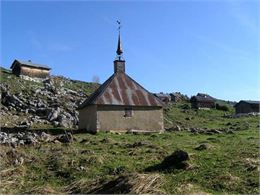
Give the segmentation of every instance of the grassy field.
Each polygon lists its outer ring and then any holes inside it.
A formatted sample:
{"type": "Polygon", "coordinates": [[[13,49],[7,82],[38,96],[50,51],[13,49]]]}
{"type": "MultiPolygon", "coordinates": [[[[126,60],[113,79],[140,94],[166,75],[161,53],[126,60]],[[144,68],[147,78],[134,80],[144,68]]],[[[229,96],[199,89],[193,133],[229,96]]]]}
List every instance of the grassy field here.
{"type": "MultiPolygon", "coordinates": [[[[141,135],[125,134],[99,133],[94,135],[88,134],[80,134],[74,135],[74,140],[71,144],[51,143],[44,143],[34,146],[19,147],[13,151],[9,147],[1,146],[1,180],[0,189],[5,193],[87,193],[96,188],[101,188],[109,181],[114,181],[121,177],[125,177],[129,180],[138,179],[132,174],[141,175],[136,183],[146,183],[145,177],[156,175],[160,182],[156,187],[160,193],[195,194],[221,194],[250,194],[259,193],[259,142],[259,117],[255,116],[238,118],[225,118],[225,114],[233,114],[233,109],[228,113],[215,110],[201,110],[183,109],[183,104],[170,105],[165,111],[166,126],[179,125],[184,129],[189,127],[218,128],[228,128],[234,126],[239,127],[230,134],[225,133],[212,135],[202,134],[194,134],[188,131],[168,132],[161,134],[141,135]],[[148,167],[158,164],[177,149],[187,151],[190,157],[188,169],[169,169],[162,171],[146,171],[148,167]],[[20,165],[13,165],[14,156],[23,156],[24,162],[20,165]],[[195,148],[202,144],[207,144],[208,148],[204,150],[196,150],[195,148]]],[[[131,192],[127,187],[114,193],[124,193],[131,192]]]]}

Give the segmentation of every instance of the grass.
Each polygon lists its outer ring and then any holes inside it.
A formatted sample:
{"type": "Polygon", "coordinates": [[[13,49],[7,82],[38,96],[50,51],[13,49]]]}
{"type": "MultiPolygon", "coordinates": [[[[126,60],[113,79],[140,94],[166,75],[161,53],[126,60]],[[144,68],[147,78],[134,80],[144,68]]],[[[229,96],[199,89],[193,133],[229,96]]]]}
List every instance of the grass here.
{"type": "Polygon", "coordinates": [[[189,107],[191,106],[187,103],[185,104],[179,103],[175,104],[173,104],[169,106],[165,109],[165,127],[168,128],[172,126],[179,125],[185,128],[195,127],[200,128],[217,128],[215,129],[222,128],[227,128],[227,123],[231,123],[230,126],[237,127],[235,126],[240,127],[243,129],[243,125],[244,127],[246,123],[250,126],[250,124],[258,124],[260,118],[256,117],[247,117],[235,118],[231,119],[225,116],[229,116],[234,114],[235,112],[233,107],[229,107],[230,111],[226,112],[214,109],[208,110],[183,109],[184,105],[188,105],[189,107]]]}
{"type": "MultiPolygon", "coordinates": [[[[18,148],[16,151],[24,156],[25,162],[23,165],[17,166],[12,165],[5,159],[1,167],[1,174],[4,170],[11,169],[15,169],[17,173],[9,177],[15,177],[15,183],[13,184],[2,186],[3,193],[16,193],[29,192],[33,189],[40,190],[46,185],[53,190],[57,192],[66,192],[66,186],[69,186],[76,182],[84,180],[84,187],[83,191],[77,189],[82,193],[87,193],[84,190],[89,189],[100,180],[110,181],[120,175],[132,173],[145,173],[146,168],[160,163],[165,157],[177,149],[181,149],[187,151],[190,155],[190,163],[193,168],[189,170],[174,170],[163,172],[157,172],[165,179],[160,189],[167,193],[176,193],[186,192],[231,193],[248,194],[259,193],[259,169],[250,167],[254,166],[248,162],[257,162],[259,148],[258,143],[258,130],[256,127],[249,130],[238,131],[234,134],[202,135],[196,135],[186,132],[170,132],[162,134],[142,135],[99,133],[95,135],[87,134],[78,134],[73,137],[77,140],[70,144],[64,144],[44,143],[38,146],[30,146],[18,148]],[[210,149],[202,151],[193,149],[202,143],[207,143],[211,145],[210,149]],[[131,144],[141,141],[145,142],[144,146],[135,147],[131,147],[131,144]],[[13,185],[17,185],[14,189],[13,185]]],[[[2,151],[7,151],[11,149],[1,146],[2,151]]],[[[6,177],[2,177],[2,181],[6,181],[6,177]]],[[[260,166],[256,163],[255,166],[260,166]]]]}

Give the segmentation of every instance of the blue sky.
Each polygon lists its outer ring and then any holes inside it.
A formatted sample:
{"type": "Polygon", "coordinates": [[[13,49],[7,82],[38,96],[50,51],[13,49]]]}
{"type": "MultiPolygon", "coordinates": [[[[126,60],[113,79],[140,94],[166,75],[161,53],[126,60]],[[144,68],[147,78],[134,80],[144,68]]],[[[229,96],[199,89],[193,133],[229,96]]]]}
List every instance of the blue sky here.
{"type": "Polygon", "coordinates": [[[117,38],[117,29],[116,20],[121,19],[123,26],[121,31],[127,73],[151,92],[168,92],[179,91],[190,96],[200,92],[205,92],[217,98],[237,101],[241,99],[260,100],[260,19],[260,1],[256,0],[238,1],[233,0],[195,1],[171,1],[95,1],[1,1],[1,51],[0,62],[1,66],[9,68],[14,59],[31,60],[37,63],[46,64],[52,67],[52,74],[64,76],[79,80],[92,81],[94,76],[98,76],[102,84],[113,72],[113,61],[115,57],[117,38]]]}

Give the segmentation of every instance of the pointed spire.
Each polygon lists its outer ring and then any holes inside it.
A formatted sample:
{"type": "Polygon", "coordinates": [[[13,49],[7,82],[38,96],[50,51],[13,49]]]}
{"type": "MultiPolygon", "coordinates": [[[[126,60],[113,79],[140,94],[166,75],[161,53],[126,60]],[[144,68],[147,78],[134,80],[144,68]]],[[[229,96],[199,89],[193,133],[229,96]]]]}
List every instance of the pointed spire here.
{"type": "Polygon", "coordinates": [[[118,19],[117,21],[118,27],[118,34],[119,32],[118,37],[117,52],[116,50],[117,55],[117,59],[119,60],[123,60],[123,55],[122,57],[123,51],[122,46],[120,33],[121,27],[121,23],[118,19]]]}
{"type": "Polygon", "coordinates": [[[117,56],[114,62],[114,73],[125,73],[125,61],[122,56],[123,52],[121,41],[120,32],[121,26],[121,22],[117,20],[118,26],[119,24],[118,29],[119,33],[118,37],[117,52],[116,50],[117,56]]]}
{"type": "Polygon", "coordinates": [[[119,32],[118,40],[117,51],[116,52],[119,57],[123,52],[121,41],[120,34],[120,30],[119,32]]]}

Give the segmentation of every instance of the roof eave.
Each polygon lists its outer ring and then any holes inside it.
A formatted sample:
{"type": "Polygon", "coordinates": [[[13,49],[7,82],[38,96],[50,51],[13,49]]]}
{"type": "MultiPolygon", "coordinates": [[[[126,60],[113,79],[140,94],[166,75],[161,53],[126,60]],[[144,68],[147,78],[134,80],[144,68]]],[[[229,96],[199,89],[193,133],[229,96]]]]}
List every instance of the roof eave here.
{"type": "Polygon", "coordinates": [[[19,61],[15,59],[12,64],[10,68],[10,69],[14,69],[12,68],[16,65],[17,61],[19,64],[19,61]]]}
{"type": "Polygon", "coordinates": [[[36,66],[32,66],[25,64],[21,64],[21,66],[31,67],[39,69],[50,70],[51,70],[51,68],[43,67],[36,66]]]}

